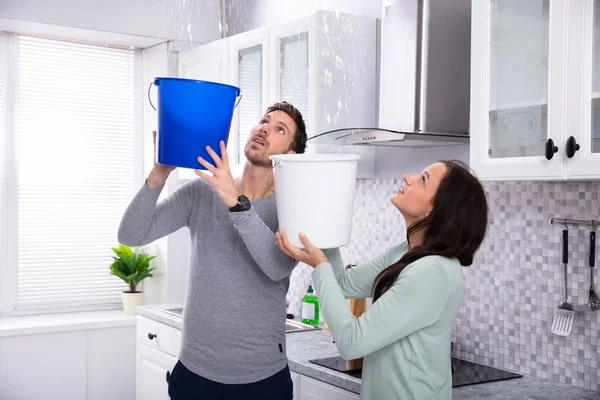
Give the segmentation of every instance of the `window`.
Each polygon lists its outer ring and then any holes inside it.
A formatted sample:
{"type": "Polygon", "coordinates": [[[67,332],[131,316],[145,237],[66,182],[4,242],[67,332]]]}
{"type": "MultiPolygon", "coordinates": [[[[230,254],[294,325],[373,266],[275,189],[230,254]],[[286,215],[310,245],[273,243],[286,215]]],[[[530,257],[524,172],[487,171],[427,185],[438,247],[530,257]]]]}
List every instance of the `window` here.
{"type": "MultiPolygon", "coordinates": [[[[140,56],[137,50],[113,48],[23,36],[11,35],[14,52],[6,55],[8,63],[15,63],[15,76],[4,76],[11,82],[16,82],[13,98],[6,99],[7,103],[15,102],[16,110],[8,135],[12,135],[14,145],[0,151],[0,159],[6,154],[16,172],[15,182],[7,185],[16,206],[15,223],[8,228],[8,235],[16,237],[7,248],[7,255],[4,307],[5,313],[26,313],[119,307],[120,293],[126,286],[119,279],[110,275],[111,247],[117,245],[117,229],[123,212],[137,189],[136,173],[142,161],[137,155],[140,113],[138,105],[141,92],[137,83],[140,56]]],[[[0,212],[7,208],[0,202],[0,212]]]]}

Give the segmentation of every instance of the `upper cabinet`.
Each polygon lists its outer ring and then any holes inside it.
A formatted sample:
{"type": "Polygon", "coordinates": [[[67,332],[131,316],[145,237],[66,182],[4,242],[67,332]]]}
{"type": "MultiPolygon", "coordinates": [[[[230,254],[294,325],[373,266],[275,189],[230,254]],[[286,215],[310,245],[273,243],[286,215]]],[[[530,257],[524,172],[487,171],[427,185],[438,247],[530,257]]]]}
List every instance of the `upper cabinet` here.
{"type": "Polygon", "coordinates": [[[228,145],[231,162],[241,168],[245,161],[244,149],[251,130],[259,121],[260,117],[269,104],[269,95],[268,91],[271,84],[269,66],[269,37],[267,28],[260,28],[241,35],[237,35],[223,40],[228,40],[229,61],[228,72],[228,83],[240,88],[242,98],[233,116],[228,145]]]}
{"type": "MultiPolygon", "coordinates": [[[[181,78],[203,80],[227,84],[230,84],[229,67],[229,39],[223,39],[193,49],[188,51],[179,53],[178,62],[178,76],[181,78]]],[[[184,180],[197,178],[193,170],[185,168],[177,168],[176,171],[178,179],[184,180]]],[[[235,152],[232,158],[235,159],[235,152]]],[[[229,150],[227,154],[231,154],[229,150]]]]}
{"type": "Polygon", "coordinates": [[[367,127],[376,126],[376,49],[377,45],[376,32],[376,18],[324,11],[319,11],[312,16],[270,28],[270,64],[272,68],[271,97],[272,102],[285,100],[295,105],[303,114],[307,127],[308,136],[312,137],[319,133],[336,129],[360,126],[367,127]]]}
{"type": "Polygon", "coordinates": [[[597,145],[600,129],[598,92],[600,88],[598,42],[600,0],[585,0],[574,2],[558,0],[487,0],[472,2],[471,137],[471,165],[481,179],[537,180],[600,179],[600,150],[597,145]]]}
{"type": "Polygon", "coordinates": [[[573,157],[567,161],[566,176],[573,179],[600,178],[600,0],[583,0],[569,3],[568,25],[570,32],[567,78],[567,104],[566,137],[572,136],[576,139],[576,143],[572,140],[567,143],[567,152],[573,152],[573,145],[576,151],[573,157]]]}
{"type": "MultiPolygon", "coordinates": [[[[194,48],[179,54],[179,77],[216,81],[240,87],[242,97],[233,117],[228,144],[228,154],[234,169],[241,168],[245,161],[244,147],[250,131],[259,121],[268,106],[281,101],[287,101],[300,110],[305,121],[309,137],[334,129],[361,126],[369,127],[376,126],[376,64],[377,30],[375,18],[327,11],[319,11],[310,16],[296,20],[249,31],[194,48]]],[[[314,146],[309,141],[309,149],[314,146]]]]}

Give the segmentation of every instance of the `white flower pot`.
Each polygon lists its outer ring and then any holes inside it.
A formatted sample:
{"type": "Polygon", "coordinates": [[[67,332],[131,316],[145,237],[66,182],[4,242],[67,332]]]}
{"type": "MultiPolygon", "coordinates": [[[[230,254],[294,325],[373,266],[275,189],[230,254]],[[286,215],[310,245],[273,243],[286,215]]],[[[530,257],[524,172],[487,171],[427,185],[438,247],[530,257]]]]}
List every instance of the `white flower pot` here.
{"type": "Polygon", "coordinates": [[[136,307],[144,304],[144,292],[122,292],[122,299],[123,307],[125,314],[129,314],[133,315],[137,314],[136,307]]]}

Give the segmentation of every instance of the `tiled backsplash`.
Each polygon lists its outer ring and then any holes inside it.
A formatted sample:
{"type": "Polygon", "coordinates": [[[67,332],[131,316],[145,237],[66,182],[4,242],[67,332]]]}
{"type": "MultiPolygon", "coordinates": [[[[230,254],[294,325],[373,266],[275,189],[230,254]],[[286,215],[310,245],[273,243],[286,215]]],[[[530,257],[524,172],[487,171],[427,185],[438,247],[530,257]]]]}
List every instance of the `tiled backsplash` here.
{"type": "MultiPolygon", "coordinates": [[[[575,219],[600,219],[600,182],[560,183],[520,182],[484,182],[490,208],[490,218],[487,236],[472,266],[465,269],[465,297],[453,331],[456,356],[489,365],[597,391],[600,389],[600,312],[576,315],[571,335],[567,337],[556,336],[549,332],[553,314],[562,297],[560,237],[562,226],[549,224],[551,216],[575,219]]],[[[369,259],[405,239],[405,228],[403,219],[388,200],[401,183],[399,179],[358,180],[353,226],[352,243],[341,250],[345,263],[355,263],[369,259]]],[[[571,300],[575,303],[587,303],[589,280],[587,228],[569,227],[570,241],[569,273],[571,300]]],[[[298,312],[300,305],[300,299],[310,281],[311,268],[301,264],[294,272],[288,295],[291,312],[298,312]]]]}

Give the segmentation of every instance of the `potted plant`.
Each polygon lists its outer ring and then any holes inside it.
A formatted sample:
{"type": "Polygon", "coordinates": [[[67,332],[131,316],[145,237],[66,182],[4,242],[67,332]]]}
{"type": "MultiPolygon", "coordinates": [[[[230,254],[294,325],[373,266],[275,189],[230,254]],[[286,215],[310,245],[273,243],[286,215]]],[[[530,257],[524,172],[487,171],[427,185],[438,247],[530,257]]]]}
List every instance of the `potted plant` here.
{"type": "Polygon", "coordinates": [[[136,290],[139,283],[144,279],[148,277],[152,277],[151,271],[155,269],[149,266],[151,260],[157,257],[138,253],[139,249],[133,251],[130,247],[120,244],[118,248],[111,248],[116,256],[113,256],[114,261],[110,266],[110,273],[120,278],[129,286],[129,291],[123,291],[122,296],[123,309],[126,314],[136,314],[136,306],[144,304],[144,292],[136,290]]]}

